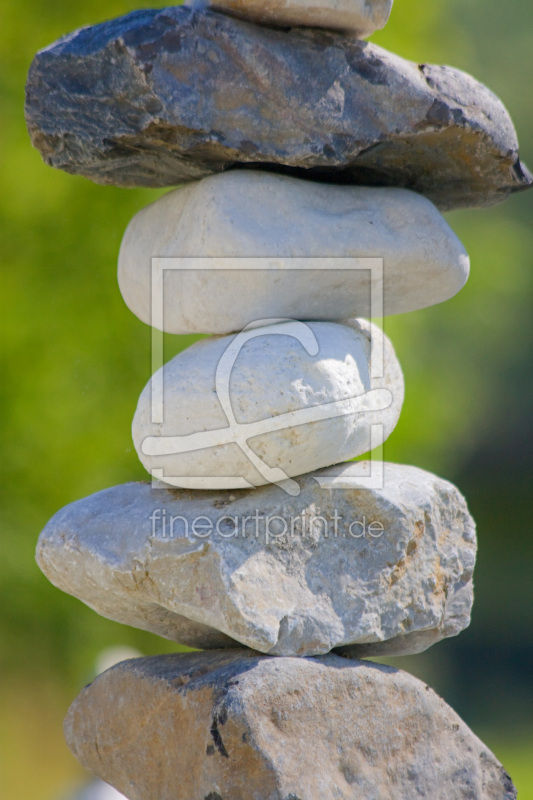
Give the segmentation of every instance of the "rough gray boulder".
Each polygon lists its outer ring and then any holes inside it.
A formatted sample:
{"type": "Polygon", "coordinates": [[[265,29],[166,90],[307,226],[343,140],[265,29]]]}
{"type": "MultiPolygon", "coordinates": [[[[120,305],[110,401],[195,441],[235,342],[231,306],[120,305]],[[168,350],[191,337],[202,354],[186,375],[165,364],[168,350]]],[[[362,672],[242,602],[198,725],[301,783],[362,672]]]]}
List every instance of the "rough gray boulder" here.
{"type": "Polygon", "coordinates": [[[196,179],[236,166],[258,165],[326,181],[407,187],[426,195],[442,209],[498,203],[513,192],[531,186],[532,177],[519,161],[517,137],[507,111],[493,93],[466,74],[452,68],[411,63],[376,46],[344,35],[311,29],[280,30],[256,25],[210,10],[199,12],[183,6],[141,11],[73,33],[37,54],[31,67],[27,85],[26,118],[32,141],[48,164],[105,184],[160,187],[196,179]]]}
{"type": "Polygon", "coordinates": [[[237,642],[267,654],[304,656],[325,653],[335,647],[353,645],[350,652],[368,655],[417,653],[448,636],[456,635],[469,624],[473,598],[472,579],[476,549],[475,527],[461,495],[452,484],[417,468],[385,463],[382,488],[361,488],[361,464],[350,463],[300,477],[301,493],[295,498],[275,486],[233,492],[151,488],[148,484],[132,483],[106,490],[63,508],[48,524],[39,538],[37,558],[40,567],[53,584],[78,598],[104,616],[201,649],[234,646],[237,642]]]}
{"type": "Polygon", "coordinates": [[[125,661],[97,678],[72,704],[65,721],[65,735],[70,748],[81,762],[133,800],[366,800],[515,800],[517,790],[494,756],[451,708],[424,683],[404,672],[376,664],[348,660],[335,655],[313,658],[271,658],[243,651],[180,654],[125,661]]]}

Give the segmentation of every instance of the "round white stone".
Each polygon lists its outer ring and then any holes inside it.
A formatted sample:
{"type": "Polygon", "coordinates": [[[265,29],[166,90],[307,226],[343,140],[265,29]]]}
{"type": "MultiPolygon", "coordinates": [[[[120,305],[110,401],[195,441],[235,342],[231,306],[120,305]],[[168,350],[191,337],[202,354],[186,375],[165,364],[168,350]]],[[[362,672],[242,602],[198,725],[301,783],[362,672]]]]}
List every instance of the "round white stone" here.
{"type": "Polygon", "coordinates": [[[188,0],[187,5],[194,7],[208,5],[236,16],[257,22],[281,26],[296,26],[317,27],[338,30],[350,31],[362,38],[369,36],[374,32],[386,26],[394,0],[188,0]]]}
{"type": "Polygon", "coordinates": [[[374,274],[373,299],[382,299],[384,316],[421,309],[451,298],[464,286],[470,270],[467,252],[434,205],[419,194],[403,189],[327,185],[259,171],[235,170],[199,181],[171,192],[137,214],[128,227],[119,254],[118,283],[127,306],[144,322],[174,334],[203,333],[227,334],[257,320],[276,317],[304,320],[337,320],[380,315],[371,311],[370,280],[374,274]],[[163,320],[152,315],[152,303],[159,290],[153,279],[152,264],[152,258],[177,259],[163,264],[163,320]],[[370,269],[340,269],[340,259],[367,258],[383,259],[383,282],[370,269]]]}
{"type": "Polygon", "coordinates": [[[127,800],[125,796],[119,792],[112,786],[98,779],[93,781],[86,786],[77,794],[70,799],[72,800],[127,800]]]}
{"type": "Polygon", "coordinates": [[[133,442],[145,468],[167,484],[187,488],[217,489],[241,488],[281,482],[290,494],[297,493],[297,484],[286,479],[359,456],[384,442],[397,424],[404,397],[403,374],[390,342],[377,327],[362,319],[344,323],[298,322],[279,323],[254,329],[237,336],[214,337],[200,341],[176,356],[154,376],[142,392],[133,421],[133,442]]]}

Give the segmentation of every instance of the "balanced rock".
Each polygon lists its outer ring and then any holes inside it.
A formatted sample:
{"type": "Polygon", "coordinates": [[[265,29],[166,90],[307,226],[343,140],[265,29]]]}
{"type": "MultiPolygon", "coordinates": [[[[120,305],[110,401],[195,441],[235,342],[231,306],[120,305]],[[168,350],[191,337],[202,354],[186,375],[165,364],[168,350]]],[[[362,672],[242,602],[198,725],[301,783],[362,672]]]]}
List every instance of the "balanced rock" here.
{"type": "Polygon", "coordinates": [[[125,234],[119,257],[119,285],[128,307],[144,322],[174,334],[197,333],[231,333],[253,321],[275,317],[305,320],[338,320],[357,316],[372,317],[371,300],[379,299],[385,315],[403,313],[445,301],[457,293],[468,279],[469,260],[464,248],[436,208],[422,196],[404,189],[333,186],[257,171],[233,170],[174,190],[137,214],[125,234]],[[152,257],[178,259],[175,263],[163,262],[163,316],[160,325],[151,313],[154,291],[152,264],[152,257]],[[340,260],[360,258],[359,267],[340,260]],[[369,256],[384,262],[366,262],[369,256]]]}
{"type": "Polygon", "coordinates": [[[133,422],[133,441],[141,462],[152,475],[173,486],[198,489],[245,488],[272,483],[283,485],[290,494],[299,490],[290,478],[359,456],[382,444],[397,424],[404,397],[403,375],[391,343],[376,326],[362,319],[343,323],[291,321],[246,329],[235,336],[213,337],[196,342],[165,365],[151,379],[141,394],[133,422]]]}
{"type": "Polygon", "coordinates": [[[452,68],[410,63],[378,47],[342,34],[307,29],[279,30],[239,20],[208,9],[202,12],[182,7],[136,11],[124,17],[73,33],[37,54],[30,69],[27,86],[26,117],[32,141],[48,164],[102,183],[124,186],[167,186],[207,176],[236,165],[258,165],[291,169],[312,179],[411,188],[427,196],[441,208],[493,204],[532,184],[533,177],[520,164],[516,133],[505,107],[489,90],[468,75],[452,68]]]}
{"type": "Polygon", "coordinates": [[[244,645],[269,654],[306,655],[325,653],[335,647],[352,645],[349,653],[367,655],[418,653],[445,637],[456,635],[469,624],[473,598],[472,581],[476,549],[475,528],[463,498],[452,484],[414,467],[385,464],[381,489],[361,488],[361,464],[347,464],[300,478],[301,494],[295,498],[274,486],[236,493],[154,489],[147,484],[133,483],[108,489],[64,508],[50,521],[40,536],[37,552],[38,565],[54,585],[78,598],[102,615],[194,647],[211,648],[244,645]]]}
{"type": "Polygon", "coordinates": [[[412,800],[416,797],[440,800],[516,800],[516,789],[501,765],[458,715],[424,683],[404,672],[381,665],[349,660],[333,655],[314,658],[271,658],[244,651],[167,655],[124,662],[105,673],[81,692],[68,711],[64,727],[68,745],[83,765],[111,783],[132,800],[324,800],[412,800]]]}
{"type": "MultiPolygon", "coordinates": [[[[215,8],[242,18],[266,24],[289,27],[294,26],[307,26],[350,31],[363,38],[369,36],[374,32],[386,26],[394,0],[209,0],[209,5],[215,8]]],[[[193,0],[187,4],[193,6],[193,0]]]]}

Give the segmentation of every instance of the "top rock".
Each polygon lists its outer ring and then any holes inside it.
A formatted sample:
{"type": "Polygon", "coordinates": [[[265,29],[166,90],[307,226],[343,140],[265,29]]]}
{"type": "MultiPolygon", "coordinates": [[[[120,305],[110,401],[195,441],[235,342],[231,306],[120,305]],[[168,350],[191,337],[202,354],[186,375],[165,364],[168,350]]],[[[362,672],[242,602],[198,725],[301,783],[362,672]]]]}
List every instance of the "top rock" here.
{"type": "Polygon", "coordinates": [[[505,108],[491,92],[468,75],[452,68],[413,64],[352,36],[310,29],[279,30],[242,21],[210,10],[200,12],[182,7],[137,11],[119,19],[76,32],[39,53],[31,66],[27,87],[26,117],[32,140],[48,164],[105,184],[160,187],[197,179],[236,166],[253,165],[331,182],[404,187],[423,193],[441,209],[498,203],[513,192],[530,186],[533,178],[520,164],[515,130],[505,108]]]}
{"type": "MultiPolygon", "coordinates": [[[[325,28],[352,32],[363,39],[386,25],[394,0],[209,0],[208,5],[241,18],[271,25],[286,27],[301,26],[325,28]]],[[[193,7],[193,0],[186,4],[193,7]]]]}

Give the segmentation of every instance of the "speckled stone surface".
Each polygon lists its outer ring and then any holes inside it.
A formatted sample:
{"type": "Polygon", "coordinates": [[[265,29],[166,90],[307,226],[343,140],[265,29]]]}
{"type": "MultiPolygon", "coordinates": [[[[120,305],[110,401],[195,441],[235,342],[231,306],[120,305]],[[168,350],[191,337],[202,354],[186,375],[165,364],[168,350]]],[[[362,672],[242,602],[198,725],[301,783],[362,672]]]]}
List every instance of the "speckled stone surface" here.
{"type": "Polygon", "coordinates": [[[451,708],[424,683],[404,672],[372,663],[348,660],[335,655],[307,659],[262,657],[250,650],[169,655],[123,662],[97,678],[72,704],[65,721],[66,742],[82,764],[115,786],[131,800],[367,800],[412,800],[416,797],[441,800],[516,800],[516,790],[500,763],[451,708]]]}
{"type": "Polygon", "coordinates": [[[351,655],[397,655],[420,652],[445,637],[459,634],[469,623],[473,597],[472,579],[476,550],[475,527],[462,496],[452,484],[414,467],[384,464],[383,489],[358,488],[360,466],[351,463],[299,478],[301,493],[296,498],[273,486],[246,491],[225,492],[152,489],[149,484],[132,483],[106,490],[74,503],[57,513],[41,534],[37,555],[39,566],[54,585],[78,598],[104,616],[195,647],[210,648],[245,645],[266,653],[281,655],[315,655],[349,644],[351,655]],[[335,477],[337,486],[319,484],[326,476],[335,477]]]}

